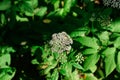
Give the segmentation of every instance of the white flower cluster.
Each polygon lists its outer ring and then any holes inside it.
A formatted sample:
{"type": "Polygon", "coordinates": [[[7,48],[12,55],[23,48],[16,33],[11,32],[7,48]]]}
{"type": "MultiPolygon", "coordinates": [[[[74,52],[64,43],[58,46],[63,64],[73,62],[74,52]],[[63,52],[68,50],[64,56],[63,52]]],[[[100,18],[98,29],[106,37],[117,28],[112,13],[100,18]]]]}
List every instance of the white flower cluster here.
{"type": "Polygon", "coordinates": [[[120,8],[120,0],[103,0],[103,4],[106,6],[110,6],[114,8],[120,8]]]}
{"type": "Polygon", "coordinates": [[[52,36],[52,40],[49,42],[51,49],[52,52],[61,53],[65,51],[70,51],[71,47],[71,45],[73,42],[73,41],[70,37],[66,32],[63,32],[59,33],[54,33],[52,36]]]}
{"type": "Polygon", "coordinates": [[[76,58],[76,60],[75,61],[81,64],[83,63],[84,59],[83,55],[80,53],[79,53],[75,56],[76,58]]]}

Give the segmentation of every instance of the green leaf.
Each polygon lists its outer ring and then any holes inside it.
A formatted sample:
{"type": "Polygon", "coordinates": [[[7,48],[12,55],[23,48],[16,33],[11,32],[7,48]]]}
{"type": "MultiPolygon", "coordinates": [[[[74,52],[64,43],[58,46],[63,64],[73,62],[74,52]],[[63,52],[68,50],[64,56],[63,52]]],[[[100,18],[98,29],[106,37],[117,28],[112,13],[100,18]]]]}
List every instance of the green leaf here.
{"type": "Polygon", "coordinates": [[[31,3],[34,9],[35,8],[38,6],[38,0],[31,0],[31,3]]]}
{"type": "Polygon", "coordinates": [[[102,45],[107,45],[109,40],[109,32],[105,31],[99,34],[98,35],[99,38],[102,43],[102,45]]]}
{"type": "Polygon", "coordinates": [[[95,65],[98,61],[100,57],[100,55],[96,53],[97,54],[93,54],[89,56],[88,56],[84,62],[83,66],[85,70],[88,70],[95,65]]]}
{"type": "Polygon", "coordinates": [[[117,58],[117,62],[116,69],[119,73],[120,71],[120,52],[118,52],[117,58]]]}
{"type": "Polygon", "coordinates": [[[86,79],[84,80],[98,80],[91,72],[90,74],[86,74],[86,79]]]}
{"type": "Polygon", "coordinates": [[[107,77],[116,67],[115,58],[115,53],[116,49],[114,47],[112,48],[108,48],[104,51],[103,52],[102,54],[106,57],[104,59],[105,65],[105,72],[107,77]]]}
{"type": "Polygon", "coordinates": [[[38,16],[42,17],[46,14],[47,8],[48,7],[42,7],[35,9],[35,11],[34,12],[36,16],[38,16]]]}
{"type": "Polygon", "coordinates": [[[94,66],[91,66],[89,70],[93,73],[97,70],[97,66],[96,65],[92,65],[94,66]]]}
{"type": "Polygon", "coordinates": [[[78,69],[83,70],[85,69],[79,64],[77,63],[72,63],[73,66],[78,69]]]}
{"type": "Polygon", "coordinates": [[[10,8],[11,6],[11,1],[9,0],[4,0],[0,1],[0,10],[6,10],[10,8]]]}
{"type": "Polygon", "coordinates": [[[4,14],[1,14],[1,24],[5,24],[6,23],[6,19],[4,14]]]}
{"type": "Polygon", "coordinates": [[[118,37],[114,42],[114,47],[119,48],[120,48],[120,37],[118,37]]]}
{"type": "Polygon", "coordinates": [[[52,5],[53,3],[54,7],[55,10],[59,8],[60,0],[52,0],[52,5]]]}
{"type": "Polygon", "coordinates": [[[110,31],[115,32],[120,32],[120,19],[117,19],[113,22],[112,23],[110,27],[110,31]]]}
{"type": "Polygon", "coordinates": [[[116,49],[116,48],[113,47],[109,48],[109,47],[103,51],[102,54],[104,57],[107,57],[115,53],[116,49]]]}
{"type": "Polygon", "coordinates": [[[16,16],[16,20],[21,22],[25,22],[29,21],[28,18],[18,16],[17,14],[16,16]]]}
{"type": "Polygon", "coordinates": [[[77,41],[83,45],[89,47],[93,48],[98,49],[99,47],[95,39],[95,38],[88,37],[84,36],[85,37],[79,37],[75,39],[77,41]]]}
{"type": "Polygon", "coordinates": [[[60,73],[68,78],[71,76],[72,70],[72,64],[70,63],[65,63],[63,64],[62,65],[60,71],[60,73]]]}
{"type": "Polygon", "coordinates": [[[54,69],[57,65],[57,61],[52,60],[51,63],[52,64],[48,64],[49,66],[45,69],[44,74],[48,74],[50,71],[50,70],[54,69]]]}
{"type": "Polygon", "coordinates": [[[97,49],[92,48],[88,48],[84,50],[83,53],[85,55],[93,54],[98,52],[97,49]]]}
{"type": "Polygon", "coordinates": [[[87,32],[88,33],[89,32],[89,28],[87,27],[83,27],[78,29],[77,29],[70,34],[71,37],[74,37],[85,36],[87,32]]]}
{"type": "Polygon", "coordinates": [[[0,68],[8,67],[9,66],[11,62],[11,58],[10,54],[2,54],[4,55],[0,56],[0,68]]]}
{"type": "Polygon", "coordinates": [[[1,68],[0,71],[0,80],[12,80],[13,76],[14,77],[16,70],[13,68],[1,68]]]}
{"type": "Polygon", "coordinates": [[[112,12],[112,8],[105,8],[101,14],[102,15],[109,16],[112,12]]]}
{"type": "Polygon", "coordinates": [[[71,79],[68,80],[80,80],[80,79],[79,75],[78,70],[77,70],[73,71],[73,73],[71,75],[71,79]]]}
{"type": "Polygon", "coordinates": [[[69,12],[71,7],[74,5],[76,0],[65,0],[64,3],[64,10],[67,12],[69,12]]]}
{"type": "Polygon", "coordinates": [[[51,80],[58,80],[59,76],[58,70],[56,69],[55,69],[51,76],[51,80]]]}
{"type": "Polygon", "coordinates": [[[33,14],[33,8],[31,4],[31,1],[23,1],[19,6],[20,10],[25,13],[28,14],[33,14]]]}

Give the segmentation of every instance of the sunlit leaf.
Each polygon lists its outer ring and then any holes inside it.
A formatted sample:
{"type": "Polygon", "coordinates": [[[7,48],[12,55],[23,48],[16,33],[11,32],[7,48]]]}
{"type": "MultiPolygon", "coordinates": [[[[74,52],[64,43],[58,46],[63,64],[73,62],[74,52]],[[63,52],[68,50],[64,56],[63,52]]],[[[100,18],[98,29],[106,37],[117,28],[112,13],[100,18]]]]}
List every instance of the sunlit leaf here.
{"type": "Polygon", "coordinates": [[[110,27],[110,30],[113,32],[120,32],[120,19],[117,19],[113,22],[112,23],[110,27]]]}
{"type": "Polygon", "coordinates": [[[28,18],[23,17],[23,18],[17,15],[16,16],[16,20],[22,22],[29,21],[28,18]]]}
{"type": "Polygon", "coordinates": [[[93,48],[88,48],[84,50],[83,53],[85,55],[93,54],[98,52],[98,50],[93,48]]]}
{"type": "Polygon", "coordinates": [[[114,45],[116,48],[120,48],[120,37],[116,37],[118,38],[114,41],[114,45]]]}
{"type": "Polygon", "coordinates": [[[84,80],[98,80],[94,75],[90,73],[91,74],[86,74],[86,79],[84,80]]]}
{"type": "Polygon", "coordinates": [[[109,40],[109,32],[105,31],[99,34],[98,35],[99,38],[102,43],[102,45],[107,45],[109,40]]]}
{"type": "Polygon", "coordinates": [[[37,16],[43,17],[46,13],[47,9],[47,7],[42,7],[35,9],[34,14],[37,16]]]}
{"type": "Polygon", "coordinates": [[[54,69],[54,71],[51,76],[51,80],[58,80],[59,76],[58,70],[56,69],[54,69]]]}
{"type": "Polygon", "coordinates": [[[95,65],[98,61],[100,57],[100,55],[96,53],[97,54],[93,54],[89,56],[85,59],[84,64],[83,66],[85,70],[88,70],[95,65]]]}
{"type": "Polygon", "coordinates": [[[105,66],[105,71],[107,77],[116,67],[115,58],[115,50],[117,49],[113,48],[108,48],[104,51],[103,52],[102,54],[106,57],[104,58],[105,66]]]}
{"type": "Polygon", "coordinates": [[[11,62],[11,58],[10,54],[2,54],[4,55],[0,56],[0,68],[3,68],[9,66],[11,62]]]}
{"type": "Polygon", "coordinates": [[[89,47],[93,48],[98,49],[99,47],[95,39],[94,38],[83,36],[85,37],[79,37],[75,39],[77,41],[83,45],[89,47]]]}

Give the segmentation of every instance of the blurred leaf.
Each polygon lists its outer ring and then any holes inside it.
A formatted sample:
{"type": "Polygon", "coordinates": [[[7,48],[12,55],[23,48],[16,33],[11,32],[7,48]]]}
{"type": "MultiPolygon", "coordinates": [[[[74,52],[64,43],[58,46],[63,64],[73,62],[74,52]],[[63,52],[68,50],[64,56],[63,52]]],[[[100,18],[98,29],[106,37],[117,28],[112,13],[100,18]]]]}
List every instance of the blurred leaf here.
{"type": "Polygon", "coordinates": [[[56,69],[54,69],[54,71],[51,76],[51,80],[58,80],[59,76],[58,70],[56,69]]]}
{"type": "Polygon", "coordinates": [[[95,39],[90,37],[82,36],[84,37],[79,37],[75,39],[77,41],[83,45],[89,47],[93,48],[98,49],[99,47],[95,39]]]}
{"type": "Polygon", "coordinates": [[[55,10],[59,8],[60,0],[52,0],[52,5],[53,3],[54,7],[55,10]]]}
{"type": "Polygon", "coordinates": [[[76,0],[65,0],[64,3],[64,10],[65,12],[69,12],[71,7],[75,4],[76,0]]]}
{"type": "Polygon", "coordinates": [[[41,7],[36,9],[35,8],[34,14],[35,12],[35,15],[42,17],[46,14],[47,10],[47,7],[41,7]]]}
{"type": "Polygon", "coordinates": [[[14,77],[16,70],[12,68],[1,68],[0,71],[0,80],[12,80],[13,76],[14,77]]]}
{"type": "Polygon", "coordinates": [[[83,65],[85,70],[88,70],[95,65],[98,61],[100,57],[100,55],[96,53],[97,54],[93,54],[87,57],[85,60],[83,65]]]}
{"type": "Polygon", "coordinates": [[[114,41],[114,47],[119,48],[120,48],[120,37],[116,37],[118,38],[114,41]]]}
{"type": "Polygon", "coordinates": [[[23,18],[17,15],[16,16],[16,20],[22,22],[29,21],[28,18],[23,18]]]}
{"type": "Polygon", "coordinates": [[[117,59],[116,69],[119,73],[120,71],[120,52],[118,52],[117,59]]]}
{"type": "Polygon", "coordinates": [[[109,16],[112,12],[112,8],[106,8],[102,11],[101,15],[104,15],[109,16]]]}
{"type": "Polygon", "coordinates": [[[88,48],[84,50],[83,53],[85,55],[94,54],[98,52],[97,49],[92,48],[88,48]]]}
{"type": "Polygon", "coordinates": [[[49,66],[45,69],[44,74],[47,74],[51,71],[50,70],[54,69],[57,65],[57,61],[52,60],[50,64],[48,64],[49,66]]]}
{"type": "Polygon", "coordinates": [[[71,76],[72,68],[71,62],[70,64],[69,62],[67,63],[62,64],[60,71],[61,74],[68,78],[71,76]]]}
{"type": "Polygon", "coordinates": [[[97,66],[96,65],[92,65],[94,66],[91,66],[89,70],[93,73],[97,70],[97,66]]]}
{"type": "Polygon", "coordinates": [[[76,69],[71,75],[71,79],[69,80],[80,80],[78,71],[76,69]]]}
{"type": "Polygon", "coordinates": [[[11,61],[11,59],[10,54],[2,54],[4,55],[0,56],[0,68],[8,67],[10,65],[11,61]]]}
{"type": "Polygon", "coordinates": [[[107,77],[116,67],[115,58],[115,53],[116,49],[114,48],[108,48],[104,51],[103,52],[102,54],[106,57],[104,58],[105,64],[105,71],[107,77]]]}
{"type": "Polygon", "coordinates": [[[4,14],[1,14],[1,20],[0,18],[1,22],[2,25],[6,23],[6,19],[4,14]]]}
{"type": "Polygon", "coordinates": [[[38,6],[38,0],[31,0],[31,3],[34,9],[35,8],[38,6]]]}
{"type": "Polygon", "coordinates": [[[98,80],[91,72],[90,74],[86,74],[86,79],[84,80],[98,80]]]}
{"type": "Polygon", "coordinates": [[[19,7],[21,11],[27,14],[33,14],[33,8],[31,4],[31,1],[30,0],[28,1],[23,1],[23,2],[19,4],[19,7]]]}
{"type": "Polygon", "coordinates": [[[10,8],[11,6],[11,0],[3,0],[1,1],[0,2],[0,10],[6,10],[10,8]]]}

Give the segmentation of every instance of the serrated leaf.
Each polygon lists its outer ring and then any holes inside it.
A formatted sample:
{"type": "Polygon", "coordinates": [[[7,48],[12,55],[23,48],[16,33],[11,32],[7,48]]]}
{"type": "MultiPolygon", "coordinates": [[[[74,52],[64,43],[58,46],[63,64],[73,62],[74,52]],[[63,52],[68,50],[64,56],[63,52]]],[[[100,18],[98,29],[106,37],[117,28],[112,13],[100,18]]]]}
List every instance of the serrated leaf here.
{"type": "Polygon", "coordinates": [[[98,61],[100,57],[100,55],[96,53],[97,54],[93,54],[89,56],[88,56],[84,62],[83,66],[85,70],[88,70],[95,65],[98,61]]]}
{"type": "Polygon", "coordinates": [[[10,54],[2,54],[4,55],[0,56],[0,68],[3,68],[9,66],[11,62],[11,58],[10,54]]]}
{"type": "Polygon", "coordinates": [[[88,37],[84,36],[85,37],[79,37],[75,39],[77,41],[83,45],[89,47],[93,48],[98,49],[99,47],[95,39],[95,38],[88,37]]]}
{"type": "Polygon", "coordinates": [[[115,53],[116,49],[114,47],[112,48],[108,48],[104,51],[103,52],[102,54],[106,57],[104,59],[105,65],[105,72],[107,77],[116,67],[115,58],[115,53]]]}
{"type": "Polygon", "coordinates": [[[92,48],[88,48],[84,50],[83,53],[85,55],[93,54],[98,52],[97,49],[92,48]]]}
{"type": "Polygon", "coordinates": [[[120,48],[120,37],[118,37],[114,42],[114,47],[119,48],[120,48]]]}

